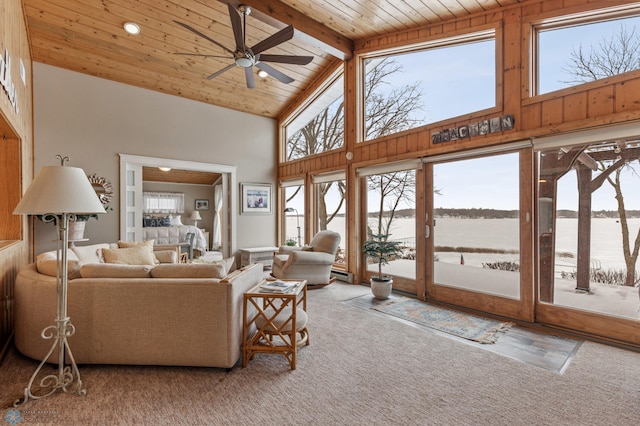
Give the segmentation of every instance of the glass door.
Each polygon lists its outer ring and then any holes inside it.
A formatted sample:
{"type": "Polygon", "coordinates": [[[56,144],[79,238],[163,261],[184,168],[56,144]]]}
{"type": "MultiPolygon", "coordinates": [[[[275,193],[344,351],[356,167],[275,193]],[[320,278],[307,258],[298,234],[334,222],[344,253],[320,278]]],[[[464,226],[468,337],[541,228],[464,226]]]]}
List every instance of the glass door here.
{"type": "Polygon", "coordinates": [[[538,196],[539,302],[536,308],[536,321],[640,345],[640,313],[638,259],[640,253],[640,138],[619,139],[591,144],[556,146],[538,150],[538,196]]]}
{"type": "Polygon", "coordinates": [[[426,268],[426,295],[430,299],[517,319],[533,321],[532,224],[531,199],[532,154],[530,148],[517,151],[442,161],[427,164],[426,205],[427,226],[426,263],[432,266],[426,268]]]}

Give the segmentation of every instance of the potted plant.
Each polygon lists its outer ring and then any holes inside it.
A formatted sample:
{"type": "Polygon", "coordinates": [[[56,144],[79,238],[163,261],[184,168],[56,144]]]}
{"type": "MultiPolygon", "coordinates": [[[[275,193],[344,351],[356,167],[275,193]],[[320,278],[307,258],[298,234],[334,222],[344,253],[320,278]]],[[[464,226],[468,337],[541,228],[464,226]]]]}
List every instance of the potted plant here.
{"type": "Polygon", "coordinates": [[[401,242],[395,241],[389,241],[390,234],[371,234],[369,239],[364,242],[362,247],[362,251],[367,258],[378,264],[378,274],[371,277],[370,281],[372,292],[375,298],[380,299],[387,299],[391,292],[393,281],[390,275],[382,275],[382,264],[388,264],[391,259],[402,254],[402,251],[399,246],[401,242]]]}

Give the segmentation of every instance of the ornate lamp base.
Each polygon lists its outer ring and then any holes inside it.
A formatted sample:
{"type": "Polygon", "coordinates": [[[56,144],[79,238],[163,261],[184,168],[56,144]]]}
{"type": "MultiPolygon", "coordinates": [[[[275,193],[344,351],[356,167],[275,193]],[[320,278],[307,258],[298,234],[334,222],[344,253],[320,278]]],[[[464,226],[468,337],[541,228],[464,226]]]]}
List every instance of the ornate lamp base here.
{"type": "Polygon", "coordinates": [[[41,362],[31,377],[26,388],[24,390],[24,396],[13,403],[14,407],[18,407],[30,400],[40,399],[48,396],[60,390],[66,393],[76,393],[79,395],[86,395],[86,391],[83,387],[79,371],[74,359],[68,343],[67,338],[73,336],[75,332],[75,328],[70,322],[70,317],[64,317],[66,318],[56,319],[56,324],[45,328],[41,333],[42,339],[54,339],[53,344],[45,357],[41,362]],[[38,380],[38,384],[34,389],[34,385],[44,366],[47,361],[52,355],[57,348],[58,355],[58,364],[57,373],[47,375],[38,380]],[[65,367],[65,353],[71,364],[65,367]]]}

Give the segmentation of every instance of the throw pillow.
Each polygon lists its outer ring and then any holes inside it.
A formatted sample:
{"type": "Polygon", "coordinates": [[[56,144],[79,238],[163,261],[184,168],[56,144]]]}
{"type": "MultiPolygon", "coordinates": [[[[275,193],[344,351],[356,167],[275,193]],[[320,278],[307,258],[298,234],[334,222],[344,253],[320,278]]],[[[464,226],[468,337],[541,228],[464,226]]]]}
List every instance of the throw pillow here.
{"type": "Polygon", "coordinates": [[[173,215],[171,216],[170,217],[170,226],[183,226],[183,224],[181,220],[181,215],[173,215]]]}
{"type": "Polygon", "coordinates": [[[226,275],[227,274],[228,274],[234,270],[235,268],[235,256],[233,256],[228,258],[223,260],[223,261],[225,264],[226,275]]]}
{"type": "Polygon", "coordinates": [[[75,246],[70,249],[75,253],[77,257],[83,264],[96,263],[100,263],[100,254],[99,250],[103,249],[107,249],[110,247],[108,243],[101,243],[92,245],[84,246],[75,246]]]}
{"type": "MultiPolygon", "coordinates": [[[[57,262],[54,258],[53,260],[49,259],[50,260],[43,260],[37,261],[36,266],[39,273],[45,275],[53,277],[57,277],[57,262]]],[[[80,261],[76,260],[67,260],[67,276],[69,280],[71,280],[82,277],[80,272],[83,265],[80,261]]]]}
{"type": "Polygon", "coordinates": [[[153,268],[150,275],[154,278],[223,278],[227,275],[223,265],[203,263],[193,263],[191,264],[161,264],[153,268]]]}
{"type": "Polygon", "coordinates": [[[160,250],[158,251],[154,251],[154,255],[155,255],[159,263],[177,263],[178,261],[178,254],[176,250],[160,250]]]}
{"type": "Polygon", "coordinates": [[[151,239],[152,240],[140,241],[119,241],[118,244],[118,248],[128,248],[141,246],[145,246],[150,247],[152,251],[154,249],[153,248],[155,240],[151,239]]]}
{"type": "MultiPolygon", "coordinates": [[[[35,262],[39,262],[47,260],[54,260],[54,262],[57,258],[57,250],[52,250],[54,251],[50,251],[44,252],[38,255],[35,262]]],[[[75,253],[74,253],[72,249],[68,249],[67,252],[67,260],[69,261],[73,260],[77,261],[79,260],[75,253]]]]}
{"type": "Polygon", "coordinates": [[[102,253],[104,257],[105,263],[109,263],[133,265],[153,265],[157,264],[157,259],[148,246],[139,246],[135,247],[114,249],[103,249],[102,253]]]}
{"type": "Polygon", "coordinates": [[[81,267],[80,273],[83,278],[149,278],[153,266],[149,265],[138,265],[116,264],[110,264],[104,263],[102,264],[88,264],[81,267]]]}

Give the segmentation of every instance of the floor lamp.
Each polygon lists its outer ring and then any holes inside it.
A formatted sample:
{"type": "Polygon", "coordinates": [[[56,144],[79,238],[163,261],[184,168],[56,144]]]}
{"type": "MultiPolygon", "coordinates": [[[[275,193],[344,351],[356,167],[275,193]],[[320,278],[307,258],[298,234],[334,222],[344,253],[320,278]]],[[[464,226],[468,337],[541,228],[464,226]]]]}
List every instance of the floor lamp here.
{"type": "Polygon", "coordinates": [[[14,406],[24,404],[30,399],[39,399],[50,395],[59,390],[72,393],[85,394],[78,368],[69,347],[68,338],[74,335],[75,329],[67,314],[67,286],[68,282],[67,269],[68,230],[69,220],[74,221],[77,214],[90,214],[107,213],[83,170],[79,168],[64,166],[64,162],[70,159],[59,155],[55,157],[61,160],[61,166],[44,166],[35,178],[14,210],[14,214],[38,215],[46,222],[53,222],[57,227],[56,285],[57,309],[55,324],[42,329],[41,335],[43,339],[53,339],[52,346],[31,377],[24,391],[24,397],[15,401],[14,406]],[[45,376],[35,383],[47,360],[53,355],[57,351],[57,371],[45,376]],[[69,359],[70,365],[65,367],[65,357],[69,359]]]}
{"type": "Polygon", "coordinates": [[[297,232],[298,246],[301,247],[301,231],[299,219],[299,215],[296,209],[291,207],[287,208],[285,208],[284,212],[286,213],[295,211],[297,220],[297,232]]]}

